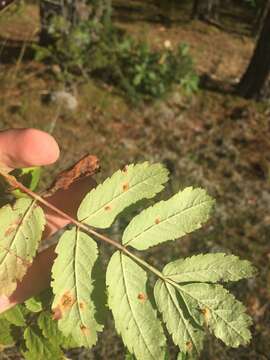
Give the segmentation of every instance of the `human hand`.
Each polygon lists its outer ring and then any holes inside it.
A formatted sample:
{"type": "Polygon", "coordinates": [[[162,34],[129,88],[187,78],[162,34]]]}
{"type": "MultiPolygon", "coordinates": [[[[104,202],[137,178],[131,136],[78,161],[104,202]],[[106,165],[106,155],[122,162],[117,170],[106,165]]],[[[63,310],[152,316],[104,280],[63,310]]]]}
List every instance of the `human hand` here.
{"type": "MultiPolygon", "coordinates": [[[[53,163],[59,158],[59,148],[56,142],[52,136],[39,130],[33,129],[19,129],[15,130],[9,130],[0,132],[0,168],[10,171],[16,168],[35,166],[48,165],[53,163]]],[[[54,250],[56,246],[52,246],[37,255],[22,281],[18,285],[16,290],[10,297],[0,296],[0,313],[32,296],[37,294],[50,285],[50,272],[55,256],[54,250]]],[[[68,190],[59,190],[50,197],[46,198],[46,200],[71,216],[75,215],[78,206],[83,196],[95,183],[91,177],[86,177],[71,185],[68,190]]],[[[46,219],[47,223],[43,234],[43,238],[47,238],[60,229],[69,223],[65,218],[60,216],[53,211],[42,206],[45,212],[46,219]]]]}

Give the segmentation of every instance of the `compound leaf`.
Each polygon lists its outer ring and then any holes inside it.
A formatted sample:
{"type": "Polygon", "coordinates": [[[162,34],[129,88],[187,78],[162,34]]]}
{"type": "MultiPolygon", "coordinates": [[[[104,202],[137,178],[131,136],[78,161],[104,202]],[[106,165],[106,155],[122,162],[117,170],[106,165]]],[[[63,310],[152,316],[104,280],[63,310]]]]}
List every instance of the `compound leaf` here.
{"type": "Polygon", "coordinates": [[[46,339],[33,328],[31,327],[27,327],[24,332],[24,337],[26,346],[28,350],[23,354],[26,360],[32,360],[43,359],[50,360],[58,360],[63,359],[63,355],[61,349],[57,346],[46,339]]]}
{"type": "Polygon", "coordinates": [[[129,245],[139,250],[144,250],[150,247],[169,240],[173,240],[181,237],[201,227],[209,218],[214,201],[203,189],[189,187],[176,194],[167,201],[161,201],[154,205],[143,211],[133,219],[127,227],[124,232],[122,241],[124,245],[129,245]]]}
{"type": "Polygon", "coordinates": [[[55,296],[52,307],[55,319],[59,320],[58,324],[59,328],[65,336],[71,335],[79,346],[83,346],[90,347],[96,343],[97,339],[97,331],[101,331],[102,326],[97,323],[95,319],[95,308],[91,299],[91,295],[93,288],[91,277],[92,269],[98,255],[97,245],[91,237],[74,227],[70,230],[65,231],[61,237],[56,248],[57,257],[54,263],[52,271],[53,280],[52,285],[55,296]]]}
{"type": "Polygon", "coordinates": [[[163,185],[168,179],[168,171],[160,164],[156,164],[150,165],[147,161],[141,164],[125,166],[124,170],[119,170],[101,184],[87,194],[80,206],[78,212],[78,219],[89,225],[99,228],[108,228],[113,222],[118,214],[126,208],[142,199],[146,199],[154,197],[159,192],[163,189],[163,185]]]}
{"type": "Polygon", "coordinates": [[[163,270],[164,275],[174,281],[179,283],[188,282],[208,282],[215,283],[219,281],[227,282],[228,281],[237,281],[241,279],[251,277],[256,274],[256,270],[249,261],[241,260],[237,256],[231,255],[227,255],[224,253],[214,253],[212,254],[202,254],[193,256],[189,258],[177,260],[166,265],[163,270]]]}
{"type": "Polygon", "coordinates": [[[215,336],[223,341],[227,346],[236,347],[248,344],[251,338],[249,327],[252,322],[250,317],[245,312],[245,308],[242,303],[235,299],[236,298],[220,285],[209,284],[205,283],[194,283],[196,284],[177,285],[178,290],[195,321],[201,323],[199,324],[208,326],[215,336]]]}
{"type": "Polygon", "coordinates": [[[156,312],[153,308],[148,296],[146,287],[147,277],[144,270],[126,255],[116,252],[112,257],[107,268],[106,281],[108,288],[108,303],[114,317],[116,329],[121,336],[130,353],[134,354],[138,360],[149,360],[163,359],[165,355],[166,340],[160,322],[157,318],[156,312]]]}
{"type": "Polygon", "coordinates": [[[158,310],[162,313],[163,319],[169,332],[172,336],[173,342],[180,347],[181,352],[189,354],[191,357],[196,356],[200,353],[203,347],[204,332],[202,327],[193,320],[186,307],[183,300],[175,288],[175,287],[168,283],[160,279],[155,283],[154,294],[158,310]]]}
{"type": "Polygon", "coordinates": [[[36,202],[29,199],[18,199],[13,206],[7,205],[0,209],[0,293],[8,296],[16,289],[17,281],[21,281],[24,276],[34,257],[45,225],[45,218],[42,209],[38,206],[36,202]]]}

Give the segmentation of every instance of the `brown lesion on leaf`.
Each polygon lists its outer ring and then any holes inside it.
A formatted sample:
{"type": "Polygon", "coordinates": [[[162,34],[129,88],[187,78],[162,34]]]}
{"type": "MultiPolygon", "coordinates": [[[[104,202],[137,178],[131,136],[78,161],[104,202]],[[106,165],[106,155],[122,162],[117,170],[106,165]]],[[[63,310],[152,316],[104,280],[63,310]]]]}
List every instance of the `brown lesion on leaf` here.
{"type": "Polygon", "coordinates": [[[211,313],[210,315],[210,310],[206,307],[204,308],[202,308],[201,311],[203,315],[204,319],[206,325],[208,326],[210,317],[211,313]]]}
{"type": "Polygon", "coordinates": [[[156,218],[155,220],[155,224],[159,224],[161,221],[161,219],[160,218],[156,218]]]}
{"type": "Polygon", "coordinates": [[[16,229],[16,227],[12,226],[11,226],[5,231],[4,236],[7,237],[13,233],[16,229]]]}
{"type": "Polygon", "coordinates": [[[81,323],[80,328],[81,331],[84,335],[89,336],[90,334],[90,329],[89,328],[82,324],[81,323]]]}
{"type": "MultiPolygon", "coordinates": [[[[26,271],[26,269],[28,269],[32,263],[33,262],[26,259],[30,255],[26,255],[26,258],[23,258],[17,254],[15,250],[7,248],[7,247],[0,245],[0,249],[3,249],[8,254],[15,257],[17,261],[17,267],[21,268],[20,269],[19,275],[20,275],[17,280],[21,280],[23,277],[26,271]],[[21,265],[25,268],[24,272],[21,274],[22,271],[21,266],[21,265]]],[[[15,279],[14,281],[16,281],[15,279]]]]}
{"type": "Polygon", "coordinates": [[[193,347],[193,345],[191,341],[187,341],[186,343],[187,351],[190,352],[192,351],[193,347]]]}
{"type": "Polygon", "coordinates": [[[64,313],[70,310],[73,305],[76,301],[76,300],[69,290],[68,291],[64,293],[60,299],[59,304],[52,310],[53,312],[53,319],[58,320],[62,318],[64,313]]]}
{"type": "Polygon", "coordinates": [[[20,224],[22,220],[22,217],[20,217],[14,221],[15,222],[11,224],[6,231],[5,230],[4,236],[7,237],[12,234],[12,233],[16,231],[17,228],[20,224]]]}
{"type": "Polygon", "coordinates": [[[97,157],[93,155],[88,154],[83,157],[76,163],[66,170],[57,175],[57,178],[44,195],[46,197],[50,196],[60,189],[66,190],[75,182],[83,178],[88,176],[92,176],[100,170],[99,161],[97,157]]]}
{"type": "Polygon", "coordinates": [[[108,205],[104,207],[105,212],[106,211],[109,211],[113,208],[109,205],[108,205]]]}
{"type": "Polygon", "coordinates": [[[122,187],[123,191],[126,192],[129,188],[129,183],[127,182],[125,182],[122,187]]]}
{"type": "Polygon", "coordinates": [[[140,292],[137,297],[140,301],[140,302],[144,303],[148,298],[146,294],[142,292],[140,292]]]}
{"type": "Polygon", "coordinates": [[[128,165],[125,165],[123,169],[122,170],[123,173],[127,173],[128,171],[128,165]]]}
{"type": "Polygon", "coordinates": [[[67,292],[62,296],[60,301],[62,306],[64,309],[68,309],[71,308],[75,301],[75,299],[70,292],[67,292]]]}
{"type": "Polygon", "coordinates": [[[83,310],[85,309],[85,303],[83,302],[79,302],[79,307],[82,311],[83,310]]]}

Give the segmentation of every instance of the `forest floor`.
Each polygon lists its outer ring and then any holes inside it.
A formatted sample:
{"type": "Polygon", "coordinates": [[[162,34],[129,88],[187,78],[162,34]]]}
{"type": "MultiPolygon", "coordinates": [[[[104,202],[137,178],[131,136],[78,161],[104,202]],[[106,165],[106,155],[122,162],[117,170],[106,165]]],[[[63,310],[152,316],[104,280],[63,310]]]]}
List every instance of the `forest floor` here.
{"type": "MultiPolygon", "coordinates": [[[[77,86],[75,95],[79,102],[78,110],[72,113],[53,104],[44,104],[41,100],[42,94],[62,87],[46,75],[46,66],[27,58],[29,44],[37,39],[38,27],[38,8],[28,4],[23,11],[0,18],[0,128],[36,127],[48,131],[54,119],[58,118],[53,133],[61,148],[61,157],[57,164],[49,167],[45,172],[43,180],[44,187],[60,171],[88,152],[96,155],[101,159],[102,171],[97,180],[106,177],[125,164],[144,160],[164,162],[171,171],[171,180],[167,193],[170,194],[187,185],[204,187],[217,200],[216,211],[210,223],[201,230],[166,246],[166,252],[160,246],[148,252],[148,258],[161,268],[169,260],[202,252],[225,251],[251,261],[260,270],[257,278],[241,282],[231,287],[236,296],[245,303],[254,321],[252,329],[253,338],[249,347],[236,349],[229,349],[209,335],[201,358],[212,360],[268,360],[270,352],[270,194],[269,188],[270,170],[269,105],[237,98],[231,91],[246,67],[254,47],[254,41],[246,32],[246,22],[242,23],[241,31],[230,32],[196,21],[190,22],[185,11],[178,13],[180,20],[174,22],[168,27],[148,19],[145,11],[128,12],[118,4],[115,21],[134,36],[149,40],[154,47],[163,47],[165,40],[170,40],[173,45],[183,42],[188,44],[198,72],[203,78],[202,87],[196,94],[189,96],[175,90],[163,100],[133,108],[120,97],[103,85],[93,81],[77,86]]],[[[124,358],[124,348],[108,320],[109,325],[93,350],[69,356],[73,358],[120,360],[124,358]]]]}

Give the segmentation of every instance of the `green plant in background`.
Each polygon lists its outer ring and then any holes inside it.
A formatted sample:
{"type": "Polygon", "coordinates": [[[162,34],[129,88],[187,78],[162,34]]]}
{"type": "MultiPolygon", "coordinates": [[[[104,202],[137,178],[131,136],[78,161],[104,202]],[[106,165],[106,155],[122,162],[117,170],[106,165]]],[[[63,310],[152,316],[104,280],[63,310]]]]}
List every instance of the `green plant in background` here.
{"type": "MultiPolygon", "coordinates": [[[[188,46],[184,44],[180,45],[176,51],[165,48],[159,51],[153,51],[147,43],[141,42],[136,42],[131,38],[125,37],[123,41],[116,45],[117,59],[117,63],[125,80],[129,83],[129,87],[133,89],[133,93],[139,98],[149,99],[162,97],[170,90],[173,84],[181,85],[190,92],[198,90],[198,78],[194,70],[193,63],[188,51],[188,46]]],[[[121,79],[119,79],[120,86],[125,87],[121,83],[121,79]]]]}
{"type": "MultiPolygon", "coordinates": [[[[103,328],[103,312],[106,307],[106,292],[108,296],[107,303],[113,314],[116,329],[130,353],[140,360],[154,359],[161,360],[169,359],[163,326],[166,327],[174,343],[180,350],[179,359],[199,357],[205,336],[208,331],[229,346],[234,347],[248,344],[251,337],[249,329],[252,320],[245,312],[245,308],[222,284],[253,276],[256,271],[250,263],[235,256],[222,253],[197,255],[168,263],[161,271],[142,259],[142,251],[171,240],[177,239],[198,229],[209,219],[215,201],[203,189],[188,187],[166,200],[147,208],[134,217],[127,226],[120,241],[113,240],[98,230],[110,228],[117,216],[125,209],[143,199],[150,199],[163,190],[165,184],[168,180],[168,172],[162,165],[145,163],[127,166],[113,175],[88,193],[80,204],[76,219],[68,218],[72,225],[60,237],[56,250],[57,256],[52,269],[52,297],[45,295],[30,300],[1,315],[0,322],[0,343],[4,345],[19,344],[23,355],[27,359],[62,359],[64,349],[77,346],[91,347],[97,342],[98,334],[103,328]],[[103,294],[96,289],[101,285],[96,276],[103,273],[98,246],[95,240],[101,240],[116,249],[108,263],[103,294]],[[150,272],[158,278],[152,290],[149,284],[148,276],[150,272]]],[[[13,206],[7,205],[0,209],[0,292],[8,296],[15,290],[17,281],[21,280],[36,253],[45,223],[45,217],[38,203],[53,207],[47,201],[19,183],[11,176],[1,171],[2,175],[10,185],[25,192],[29,198],[18,199],[13,206]]]]}
{"type": "MultiPolygon", "coordinates": [[[[55,16],[51,21],[48,29],[48,33],[51,37],[53,39],[51,43],[46,46],[33,45],[35,52],[35,57],[37,61],[48,61],[53,64],[59,65],[61,72],[57,73],[59,80],[64,81],[68,80],[72,81],[74,77],[87,71],[85,65],[87,61],[87,55],[90,51],[94,41],[90,36],[91,31],[95,25],[92,21],[81,21],[78,25],[71,28],[69,23],[61,16],[55,16]]],[[[96,27],[98,27],[97,23],[96,27]]]]}
{"type": "Polygon", "coordinates": [[[92,20],[82,21],[72,27],[63,17],[57,16],[52,19],[48,31],[53,41],[47,47],[35,46],[37,61],[48,61],[53,64],[58,64],[61,70],[57,75],[61,81],[76,81],[80,76],[86,77],[97,77],[108,83],[113,85],[132,101],[137,102],[144,99],[149,100],[162,97],[170,90],[173,84],[180,85],[190,93],[198,90],[198,77],[195,72],[191,56],[189,54],[187,45],[182,44],[175,51],[167,48],[157,51],[152,50],[147,43],[136,41],[132,38],[122,33],[110,23],[104,27],[98,22],[92,20]]]}

